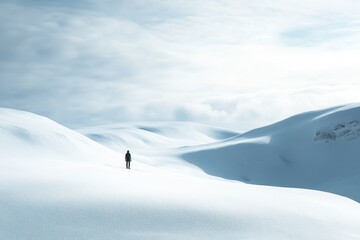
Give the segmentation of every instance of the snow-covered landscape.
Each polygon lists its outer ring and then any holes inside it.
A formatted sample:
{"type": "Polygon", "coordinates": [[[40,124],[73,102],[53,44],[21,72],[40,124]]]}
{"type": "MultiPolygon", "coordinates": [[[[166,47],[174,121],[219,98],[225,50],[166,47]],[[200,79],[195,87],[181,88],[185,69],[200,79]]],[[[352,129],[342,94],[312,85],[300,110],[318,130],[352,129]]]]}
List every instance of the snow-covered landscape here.
{"type": "Polygon", "coordinates": [[[198,0],[194,1],[172,0],[63,0],[1,0],[0,8],[0,240],[360,240],[360,43],[360,1],[348,0],[335,1],[321,0],[198,0]]]}
{"type": "Polygon", "coordinates": [[[0,108],[0,239],[153,239],[245,239],[249,240],[274,239],[360,240],[360,160],[359,135],[360,105],[353,104],[300,114],[274,124],[243,133],[194,123],[177,122],[131,123],[89,127],[71,130],[47,118],[27,112],[4,108],[0,108]],[[132,153],[131,171],[125,168],[124,155],[127,149],[132,153]]]}

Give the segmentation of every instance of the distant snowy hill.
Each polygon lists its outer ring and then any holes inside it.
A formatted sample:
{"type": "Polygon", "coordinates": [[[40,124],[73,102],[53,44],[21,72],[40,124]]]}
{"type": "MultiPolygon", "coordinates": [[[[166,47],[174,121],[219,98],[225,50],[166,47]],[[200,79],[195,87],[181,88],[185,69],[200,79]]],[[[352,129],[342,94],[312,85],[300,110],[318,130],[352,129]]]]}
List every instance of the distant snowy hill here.
{"type": "Polygon", "coordinates": [[[115,150],[120,150],[124,151],[129,148],[132,149],[136,149],[141,151],[145,150],[166,149],[200,145],[210,143],[212,143],[231,138],[241,134],[240,132],[232,131],[203,125],[194,123],[178,122],[165,122],[163,123],[134,123],[122,124],[99,126],[81,129],[79,131],[90,138],[106,146],[115,150]]]}
{"type": "MultiPolygon", "coordinates": [[[[235,239],[256,240],[260,239],[277,240],[299,239],[304,240],[358,240],[360,236],[360,204],[350,199],[329,193],[310,190],[251,185],[206,175],[201,169],[178,158],[183,154],[190,159],[197,153],[201,161],[212,160],[217,164],[217,150],[223,152],[228,151],[227,147],[238,146],[243,141],[256,144],[272,143],[275,133],[264,136],[265,129],[239,136],[234,132],[193,124],[175,125],[152,124],[114,130],[105,127],[86,130],[92,138],[116,150],[108,148],[79,133],[66,128],[46,118],[26,112],[0,108],[0,239],[72,240],[85,239],[89,240],[126,239],[163,240],[235,239]],[[132,170],[125,169],[122,148],[134,149],[132,170]],[[209,151],[205,160],[205,151],[209,151]]],[[[333,121],[323,122],[312,129],[311,146],[319,144],[325,148],[335,142],[315,140],[316,132],[332,129],[333,121]]],[[[346,143],[357,143],[357,139],[341,140],[348,146],[348,155],[354,154],[353,146],[346,143]]],[[[353,120],[344,117],[340,122],[345,125],[353,120]]],[[[296,164],[292,168],[306,168],[307,164],[296,164]]],[[[268,128],[278,129],[277,134],[282,135],[281,126],[268,128]]],[[[230,165],[229,158],[224,158],[224,165],[230,165]]],[[[230,171],[219,164],[219,170],[230,171]]],[[[295,124],[284,132],[297,128],[295,124]]],[[[278,141],[276,147],[285,141],[278,141]]],[[[346,165],[351,160],[344,159],[346,165]]]]}
{"type": "Polygon", "coordinates": [[[182,153],[182,158],[198,166],[209,174],[250,183],[258,184],[315,189],[337,193],[360,201],[360,105],[349,105],[300,114],[269,126],[250,131],[228,141],[199,147],[189,148],[182,153]]]}

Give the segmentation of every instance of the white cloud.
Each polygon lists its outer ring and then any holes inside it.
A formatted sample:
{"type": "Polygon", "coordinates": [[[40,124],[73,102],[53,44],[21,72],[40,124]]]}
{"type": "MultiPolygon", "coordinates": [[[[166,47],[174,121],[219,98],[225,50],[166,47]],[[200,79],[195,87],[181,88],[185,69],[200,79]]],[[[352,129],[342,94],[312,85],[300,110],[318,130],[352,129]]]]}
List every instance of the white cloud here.
{"type": "Polygon", "coordinates": [[[0,41],[0,106],[24,109],[45,115],[70,126],[80,126],[84,124],[98,124],[122,121],[184,120],[201,122],[245,130],[275,121],[295,113],[359,100],[356,94],[359,90],[360,64],[357,60],[360,53],[360,19],[357,15],[360,5],[349,0],[341,1],[245,1],[226,0],[166,1],[97,1],[87,0],[74,2],[33,1],[19,0],[0,3],[0,30],[2,34],[0,41]]]}

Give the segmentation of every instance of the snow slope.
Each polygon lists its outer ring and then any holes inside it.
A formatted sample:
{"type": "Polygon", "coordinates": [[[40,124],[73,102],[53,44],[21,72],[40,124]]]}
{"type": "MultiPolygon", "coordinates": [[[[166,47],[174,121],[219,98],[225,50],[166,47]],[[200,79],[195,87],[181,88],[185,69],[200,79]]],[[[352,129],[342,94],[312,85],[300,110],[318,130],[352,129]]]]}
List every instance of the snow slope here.
{"type": "MultiPolygon", "coordinates": [[[[319,191],[250,185],[239,182],[216,178],[203,174],[193,174],[169,171],[163,167],[161,161],[153,160],[151,165],[147,164],[147,159],[140,156],[134,162],[131,170],[125,170],[123,160],[119,161],[119,153],[106,148],[86,137],[59,125],[48,119],[29,113],[7,109],[0,109],[0,239],[38,239],[106,239],[255,239],[315,239],[319,240],[346,239],[360,239],[360,207],[358,203],[347,198],[319,191]]],[[[195,166],[193,172],[201,172],[195,166]]]]}
{"type": "Polygon", "coordinates": [[[15,157],[39,158],[50,157],[63,159],[69,156],[73,156],[78,161],[90,161],[94,158],[102,159],[105,154],[113,154],[115,153],[89,139],[81,134],[66,128],[46,118],[27,112],[1,108],[0,137],[1,146],[0,153],[1,158],[17,158],[15,157]]]}
{"type": "Polygon", "coordinates": [[[214,175],[229,179],[233,179],[255,184],[315,189],[340,194],[360,201],[360,105],[355,104],[300,114],[274,124],[245,133],[237,137],[224,142],[198,147],[189,148],[182,153],[182,158],[198,166],[208,173],[214,175]]]}

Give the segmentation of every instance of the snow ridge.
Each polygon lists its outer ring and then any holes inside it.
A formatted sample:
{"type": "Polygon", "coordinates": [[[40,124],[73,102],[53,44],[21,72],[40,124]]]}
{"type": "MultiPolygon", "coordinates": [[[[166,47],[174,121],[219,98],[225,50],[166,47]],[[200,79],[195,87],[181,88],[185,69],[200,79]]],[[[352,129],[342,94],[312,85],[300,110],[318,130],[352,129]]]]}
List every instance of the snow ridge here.
{"type": "Polygon", "coordinates": [[[268,126],[250,131],[228,141],[205,147],[195,147],[187,149],[181,154],[181,158],[199,167],[209,174],[229,179],[255,184],[313,189],[331,192],[349,197],[360,202],[360,171],[360,162],[359,133],[360,105],[353,104],[300,114],[268,126]]]}

